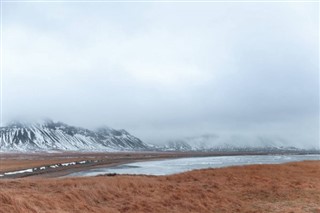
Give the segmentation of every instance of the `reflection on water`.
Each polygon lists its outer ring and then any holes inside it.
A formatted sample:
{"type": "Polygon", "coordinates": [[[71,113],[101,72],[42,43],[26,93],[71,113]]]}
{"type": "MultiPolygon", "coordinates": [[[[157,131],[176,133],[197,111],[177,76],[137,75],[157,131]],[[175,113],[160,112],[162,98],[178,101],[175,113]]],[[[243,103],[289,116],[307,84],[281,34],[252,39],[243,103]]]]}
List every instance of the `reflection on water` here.
{"type": "Polygon", "coordinates": [[[140,162],[133,163],[121,165],[109,168],[90,169],[90,170],[74,173],[68,176],[94,176],[98,175],[114,173],[121,174],[133,174],[156,175],[166,175],[184,172],[196,169],[212,168],[216,168],[239,165],[262,164],[276,164],[296,161],[311,160],[320,160],[320,155],[254,155],[250,156],[228,156],[206,157],[195,157],[175,159],[154,161],[140,162]]]}
{"type": "Polygon", "coordinates": [[[128,169],[139,168],[141,167],[133,165],[127,164],[123,164],[125,165],[120,165],[112,168],[123,169],[128,169]]]}

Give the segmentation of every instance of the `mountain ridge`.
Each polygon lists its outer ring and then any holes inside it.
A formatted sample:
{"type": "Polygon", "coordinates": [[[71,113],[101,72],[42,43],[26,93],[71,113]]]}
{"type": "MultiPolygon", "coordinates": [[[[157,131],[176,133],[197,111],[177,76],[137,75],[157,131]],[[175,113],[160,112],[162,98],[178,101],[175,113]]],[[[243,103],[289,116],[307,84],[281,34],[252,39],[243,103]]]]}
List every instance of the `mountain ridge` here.
{"type": "Polygon", "coordinates": [[[130,134],[125,130],[116,130],[111,128],[103,127],[94,130],[90,130],[85,128],[72,126],[61,122],[54,122],[48,119],[43,121],[30,123],[28,122],[15,121],[10,123],[4,127],[0,127],[0,151],[45,151],[50,150],[73,151],[96,151],[100,150],[109,151],[134,150],[143,150],[148,149],[148,145],[144,143],[138,138],[130,134]]]}
{"type": "Polygon", "coordinates": [[[88,152],[105,151],[109,152],[122,151],[156,151],[209,152],[262,152],[267,153],[284,152],[288,151],[293,152],[304,150],[315,150],[319,152],[319,149],[305,149],[287,145],[283,139],[261,137],[238,137],[234,135],[226,135],[206,134],[192,137],[188,137],[170,141],[162,145],[149,144],[145,143],[138,138],[132,135],[122,128],[118,130],[107,127],[102,127],[92,130],[80,127],[71,126],[62,122],[55,122],[49,119],[33,122],[24,122],[18,121],[10,122],[6,127],[0,127],[0,152],[24,152],[43,151],[47,152],[54,151],[83,151],[88,152]]]}

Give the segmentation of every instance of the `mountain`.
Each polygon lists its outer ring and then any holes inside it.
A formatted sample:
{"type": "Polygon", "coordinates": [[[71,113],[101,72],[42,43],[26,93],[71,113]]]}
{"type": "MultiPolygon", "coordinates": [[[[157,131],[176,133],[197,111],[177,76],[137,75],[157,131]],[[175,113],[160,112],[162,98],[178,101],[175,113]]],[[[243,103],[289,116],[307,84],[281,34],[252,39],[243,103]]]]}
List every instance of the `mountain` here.
{"type": "Polygon", "coordinates": [[[32,123],[13,122],[6,126],[0,128],[0,151],[49,151],[54,150],[77,151],[109,151],[132,150],[145,150],[149,148],[148,144],[143,143],[140,139],[130,134],[124,130],[117,130],[110,128],[100,128],[96,130],[91,130],[83,128],[71,126],[61,122],[54,122],[49,120],[32,123]]]}
{"type": "Polygon", "coordinates": [[[252,151],[257,152],[273,152],[290,151],[292,152],[304,150],[313,150],[317,151],[317,148],[306,148],[296,147],[289,144],[283,139],[274,137],[253,136],[233,135],[225,135],[205,134],[199,136],[183,138],[178,140],[170,141],[166,144],[158,148],[164,151],[200,151],[227,152],[248,152],[252,151]]]}
{"type": "Polygon", "coordinates": [[[124,151],[183,151],[228,152],[246,152],[250,151],[259,152],[272,152],[291,151],[293,152],[306,149],[289,146],[284,139],[275,138],[233,135],[223,135],[207,134],[194,137],[189,137],[178,140],[171,141],[164,145],[153,145],[144,143],[138,138],[123,130],[117,130],[106,127],[93,130],[73,126],[60,122],[54,122],[50,120],[43,120],[45,121],[31,123],[17,122],[13,122],[4,127],[0,127],[0,152],[21,151],[21,152],[32,151],[124,151]]]}

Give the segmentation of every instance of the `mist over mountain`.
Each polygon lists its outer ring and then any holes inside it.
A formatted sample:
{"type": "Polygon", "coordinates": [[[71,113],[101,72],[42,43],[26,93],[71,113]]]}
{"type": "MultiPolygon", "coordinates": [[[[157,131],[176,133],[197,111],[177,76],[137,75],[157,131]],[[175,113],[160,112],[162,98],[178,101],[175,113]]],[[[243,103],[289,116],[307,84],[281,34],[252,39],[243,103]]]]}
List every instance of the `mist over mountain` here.
{"type": "Polygon", "coordinates": [[[267,151],[284,150],[320,150],[320,146],[299,146],[299,144],[295,146],[291,143],[281,138],[277,137],[256,136],[234,135],[203,134],[205,135],[198,135],[200,136],[188,137],[170,141],[163,147],[168,150],[193,151],[204,151],[202,150],[211,151],[228,151],[263,150],[267,151]]]}

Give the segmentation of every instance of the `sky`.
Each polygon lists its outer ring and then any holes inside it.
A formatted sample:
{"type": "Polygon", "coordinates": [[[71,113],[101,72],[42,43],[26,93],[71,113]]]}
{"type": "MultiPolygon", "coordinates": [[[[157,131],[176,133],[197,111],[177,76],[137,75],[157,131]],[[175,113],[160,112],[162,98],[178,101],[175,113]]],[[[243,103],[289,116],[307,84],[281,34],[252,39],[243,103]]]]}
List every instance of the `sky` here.
{"type": "Polygon", "coordinates": [[[232,2],[223,3],[215,2],[159,2],[155,3],[121,2],[86,3],[82,2],[8,2],[2,2],[2,97],[3,123],[9,122],[14,119],[36,119],[44,117],[74,125],[93,129],[100,126],[107,126],[118,129],[125,129],[145,142],[158,143],[209,134],[249,138],[261,137],[285,141],[289,144],[304,147],[319,147],[319,3],[311,2],[300,3],[232,2]]]}

